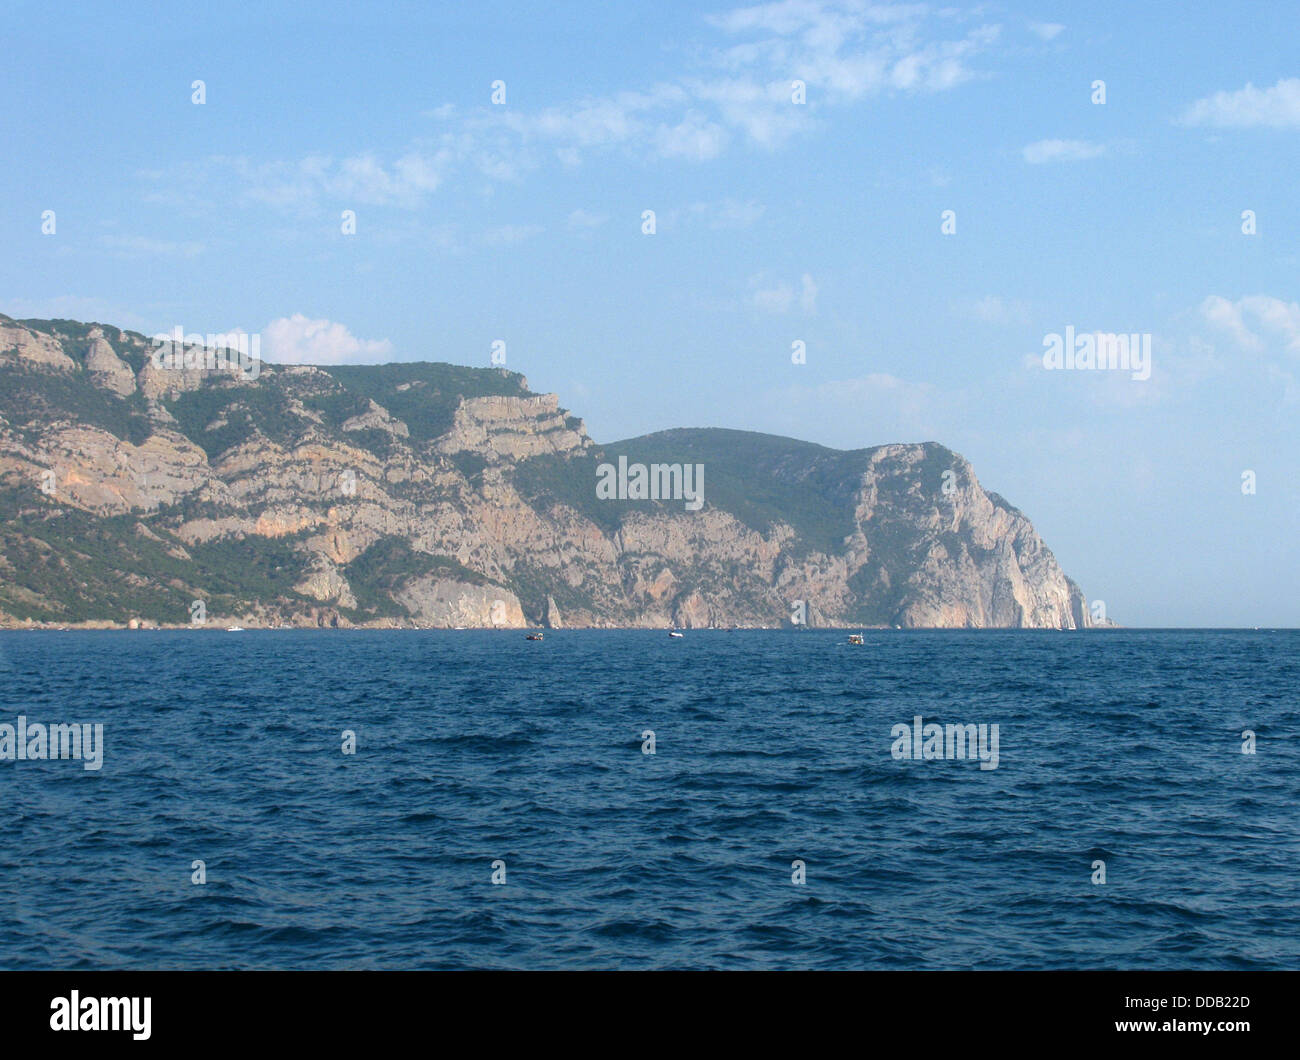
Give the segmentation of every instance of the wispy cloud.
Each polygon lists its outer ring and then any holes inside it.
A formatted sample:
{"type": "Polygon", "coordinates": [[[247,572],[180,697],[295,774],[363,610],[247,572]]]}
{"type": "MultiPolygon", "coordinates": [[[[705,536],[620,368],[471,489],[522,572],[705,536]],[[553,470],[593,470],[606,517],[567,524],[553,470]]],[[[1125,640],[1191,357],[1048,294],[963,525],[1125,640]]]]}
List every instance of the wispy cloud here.
{"type": "Polygon", "coordinates": [[[1078,161],[1096,158],[1106,154],[1107,150],[1105,145],[1080,140],[1044,139],[1028,145],[1021,149],[1025,162],[1036,165],[1057,162],[1078,161]]]}
{"type": "Polygon", "coordinates": [[[1029,322],[1030,313],[1028,304],[1022,300],[990,295],[975,299],[958,301],[954,307],[961,316],[983,323],[992,324],[1025,324],[1029,322]]]}
{"type": "Polygon", "coordinates": [[[487,246],[503,246],[521,243],[538,235],[544,231],[544,227],[536,224],[507,224],[488,229],[480,239],[487,246]]]}
{"type": "Polygon", "coordinates": [[[750,228],[758,222],[765,213],[766,207],[756,200],[741,200],[727,198],[713,201],[700,201],[662,211],[658,215],[659,228],[668,232],[684,225],[695,226],[703,225],[713,230],[741,230],[750,228]]]}
{"type": "Polygon", "coordinates": [[[957,14],[914,4],[867,4],[857,0],[777,0],[706,17],[703,24],[715,37],[701,42],[695,67],[647,87],[580,99],[534,111],[486,105],[468,110],[447,104],[422,112],[438,128],[390,161],[371,151],[340,157],[320,153],[292,161],[256,162],[243,157],[214,160],[243,180],[249,199],[280,208],[305,208],[324,202],[416,208],[456,175],[476,174],[491,181],[515,180],[551,160],[573,168],[604,152],[705,164],[738,145],[774,150],[801,132],[817,126],[816,112],[882,95],[944,92],[981,75],[971,63],[999,39],[998,25],[961,26],[957,14]],[[796,101],[795,82],[801,83],[806,100],[796,101]]]}
{"type": "Polygon", "coordinates": [[[216,157],[213,162],[242,180],[247,198],[274,207],[311,207],[324,197],[346,206],[381,205],[416,206],[439,186],[449,159],[447,151],[427,155],[407,153],[389,165],[382,164],[372,153],[335,159],[327,155],[312,155],[295,162],[257,163],[245,157],[216,157]]]}
{"type": "Polygon", "coordinates": [[[1000,30],[997,25],[981,25],[956,38],[940,39],[934,28],[939,24],[923,4],[865,4],[851,0],[780,0],[770,3],[740,8],[709,18],[711,23],[731,36],[750,38],[721,51],[718,64],[735,71],[763,72],[784,86],[788,102],[790,79],[798,79],[833,102],[852,101],[888,91],[943,91],[976,77],[969,60],[997,40],[1000,30]]]}
{"type": "Polygon", "coordinates": [[[707,119],[692,110],[680,122],[672,126],[661,126],[656,130],[655,143],[658,153],[665,158],[679,157],[697,161],[707,161],[720,155],[729,140],[729,132],[718,123],[707,119]]]}
{"type": "Polygon", "coordinates": [[[572,211],[568,217],[568,224],[574,229],[593,229],[607,223],[609,219],[608,215],[586,210],[581,207],[572,211]]]}
{"type": "Polygon", "coordinates": [[[756,224],[763,215],[766,209],[764,205],[754,200],[737,200],[729,198],[717,202],[711,203],[697,203],[692,206],[692,212],[706,216],[709,220],[710,226],[719,229],[744,229],[756,224]]]}
{"type": "Polygon", "coordinates": [[[787,313],[797,306],[803,313],[811,315],[816,313],[817,285],[810,274],[804,272],[797,286],[785,281],[774,283],[760,276],[751,278],[750,284],[753,289],[751,297],[753,306],[763,311],[773,313],[787,313]]]}
{"type": "Polygon", "coordinates": [[[1221,91],[1192,103],[1185,111],[1180,121],[1185,125],[1225,128],[1300,128],[1300,78],[1280,79],[1274,87],[1260,89],[1249,83],[1236,91],[1221,91]]]}
{"type": "Polygon", "coordinates": [[[138,236],[104,235],[102,241],[104,246],[119,256],[129,258],[185,257],[190,258],[198,256],[205,251],[205,244],[195,241],[171,241],[138,236]]]}

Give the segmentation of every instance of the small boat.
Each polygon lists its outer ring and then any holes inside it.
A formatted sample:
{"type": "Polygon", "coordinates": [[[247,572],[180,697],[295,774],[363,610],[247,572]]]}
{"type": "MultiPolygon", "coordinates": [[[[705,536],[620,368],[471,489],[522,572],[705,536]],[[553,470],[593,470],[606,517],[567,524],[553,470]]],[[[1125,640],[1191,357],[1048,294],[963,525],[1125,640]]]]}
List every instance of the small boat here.
{"type": "Polygon", "coordinates": [[[684,634],[681,632],[673,630],[669,632],[669,638],[683,638],[684,634]]]}
{"type": "Polygon", "coordinates": [[[533,641],[540,641],[544,640],[544,635],[540,630],[535,632],[531,632],[526,635],[526,640],[533,641]]]}
{"type": "Polygon", "coordinates": [[[851,645],[864,645],[864,636],[861,632],[848,635],[848,643],[851,645]]]}
{"type": "Polygon", "coordinates": [[[240,632],[244,631],[243,627],[237,626],[227,627],[227,632],[240,632]]]}

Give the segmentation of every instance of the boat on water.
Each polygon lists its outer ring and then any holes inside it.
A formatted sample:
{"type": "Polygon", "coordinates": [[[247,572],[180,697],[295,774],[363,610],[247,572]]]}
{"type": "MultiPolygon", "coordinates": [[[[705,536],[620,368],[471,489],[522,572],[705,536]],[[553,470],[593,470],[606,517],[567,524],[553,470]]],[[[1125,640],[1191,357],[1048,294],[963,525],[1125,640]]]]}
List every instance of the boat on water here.
{"type": "Polygon", "coordinates": [[[683,638],[684,634],[681,632],[673,630],[668,633],[670,638],[683,638]]]}
{"type": "Polygon", "coordinates": [[[851,645],[864,645],[864,635],[860,631],[859,633],[849,634],[848,639],[848,643],[851,645]]]}
{"type": "Polygon", "coordinates": [[[544,635],[540,630],[535,632],[531,632],[526,635],[526,640],[533,641],[540,641],[544,640],[544,635]]]}
{"type": "Polygon", "coordinates": [[[237,626],[227,627],[227,632],[240,632],[244,631],[243,627],[237,626]]]}

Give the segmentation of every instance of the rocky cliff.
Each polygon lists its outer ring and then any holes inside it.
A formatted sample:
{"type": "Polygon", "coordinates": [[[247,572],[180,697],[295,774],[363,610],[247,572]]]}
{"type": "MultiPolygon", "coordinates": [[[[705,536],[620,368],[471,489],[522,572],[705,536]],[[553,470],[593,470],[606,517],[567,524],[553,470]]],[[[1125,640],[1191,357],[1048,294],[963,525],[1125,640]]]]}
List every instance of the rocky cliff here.
{"type": "Polygon", "coordinates": [[[1020,512],[980,486],[967,460],[933,442],[843,452],[773,436],[725,430],[677,430],[598,446],[553,395],[534,395],[517,373],[420,362],[329,368],[259,365],[255,374],[199,354],[168,363],[148,337],[112,327],[65,321],[17,321],[0,314],[0,624],[87,623],[436,626],[703,626],[860,625],[1081,628],[1091,625],[1085,599],[1020,512]]]}

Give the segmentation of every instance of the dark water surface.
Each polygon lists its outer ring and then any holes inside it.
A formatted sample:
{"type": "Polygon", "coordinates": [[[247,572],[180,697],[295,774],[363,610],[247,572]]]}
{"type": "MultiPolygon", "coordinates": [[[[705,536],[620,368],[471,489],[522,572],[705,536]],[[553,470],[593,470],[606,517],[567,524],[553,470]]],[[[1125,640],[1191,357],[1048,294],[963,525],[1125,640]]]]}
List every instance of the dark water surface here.
{"type": "Polygon", "coordinates": [[[0,968],[659,968],[1300,968],[1300,632],[868,632],[862,648],[833,632],[638,632],[556,631],[531,644],[518,632],[0,632],[0,723],[103,723],[105,756],[97,773],[74,761],[0,761],[0,968]],[[981,771],[978,761],[895,761],[890,730],[920,714],[926,722],[999,725],[999,767],[981,771]],[[342,730],[358,734],[355,756],[341,754],[342,730]],[[1257,733],[1258,753],[1241,754],[1244,729],[1257,733]],[[807,884],[791,884],[793,860],[806,862],[807,884]],[[207,884],[191,883],[193,860],[206,862],[207,884]],[[492,885],[493,860],[506,862],[506,885],[492,885]],[[643,730],[654,730],[657,754],[642,754],[643,730]],[[1092,884],[1095,860],[1105,861],[1106,884],[1092,884]]]}

